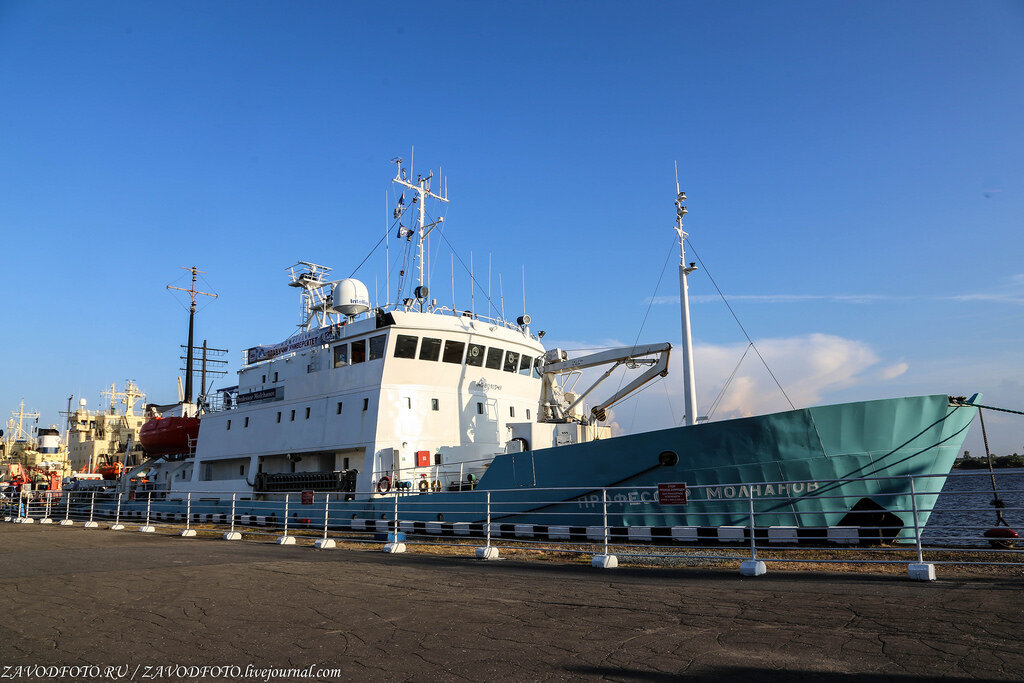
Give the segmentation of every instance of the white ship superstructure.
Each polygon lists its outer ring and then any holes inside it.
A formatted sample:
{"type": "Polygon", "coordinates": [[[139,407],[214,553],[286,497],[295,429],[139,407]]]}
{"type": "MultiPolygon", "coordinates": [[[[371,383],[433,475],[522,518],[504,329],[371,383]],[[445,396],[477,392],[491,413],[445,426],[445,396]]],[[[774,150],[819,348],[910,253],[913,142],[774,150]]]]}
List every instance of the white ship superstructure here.
{"type": "Polygon", "coordinates": [[[257,473],[327,472],[359,469],[356,490],[368,491],[386,477],[384,484],[427,478],[447,486],[454,476],[480,475],[489,457],[504,451],[511,440],[523,447],[555,445],[552,425],[543,434],[537,421],[541,383],[537,360],[545,350],[527,329],[514,329],[493,321],[425,312],[393,311],[328,328],[327,335],[339,337],[331,343],[247,367],[240,372],[235,408],[211,413],[202,419],[194,484],[200,490],[250,489],[257,473]]]}
{"type": "Polygon", "coordinates": [[[290,285],[300,289],[303,317],[299,332],[278,345],[249,348],[237,386],[226,390],[202,420],[195,458],[163,464],[148,473],[153,483],[185,492],[264,494],[308,489],[346,491],[364,498],[399,491],[458,491],[472,489],[496,455],[573,444],[610,436],[610,429],[597,423],[605,419],[605,409],[653,378],[667,373],[669,344],[630,347],[570,361],[560,348],[546,352],[525,313],[514,322],[436,305],[424,283],[424,240],[442,220],[426,223],[426,200],[448,200],[429,191],[432,175],[411,182],[399,160],[395,182],[415,194],[407,208],[404,192],[394,213],[397,222],[409,206],[416,210],[416,228],[397,227],[414,252],[416,281],[407,284],[413,295],[372,310],[365,285],[354,279],[329,280],[330,268],[304,261],[290,269],[290,285]],[[575,383],[581,369],[601,364],[651,367],[588,414],[582,401],[586,394],[563,391],[567,377],[575,383]]]}

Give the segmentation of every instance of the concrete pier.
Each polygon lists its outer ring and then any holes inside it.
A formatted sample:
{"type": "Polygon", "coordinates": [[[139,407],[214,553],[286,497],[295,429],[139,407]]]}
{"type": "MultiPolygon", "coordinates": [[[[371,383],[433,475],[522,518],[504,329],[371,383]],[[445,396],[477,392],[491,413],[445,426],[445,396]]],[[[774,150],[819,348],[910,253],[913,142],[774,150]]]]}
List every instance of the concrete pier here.
{"type": "Polygon", "coordinates": [[[317,553],[308,545],[279,546],[272,541],[228,543],[212,538],[184,539],[160,534],[117,534],[71,527],[5,524],[0,527],[0,604],[4,605],[1,639],[4,665],[217,665],[342,668],[342,679],[385,680],[608,678],[615,680],[951,680],[956,679],[1019,680],[1024,669],[1024,579],[1018,575],[960,576],[944,567],[937,581],[922,583],[894,574],[829,574],[773,571],[756,578],[743,578],[735,570],[596,568],[581,564],[476,560],[469,547],[464,557],[380,553],[378,548],[317,553]]]}

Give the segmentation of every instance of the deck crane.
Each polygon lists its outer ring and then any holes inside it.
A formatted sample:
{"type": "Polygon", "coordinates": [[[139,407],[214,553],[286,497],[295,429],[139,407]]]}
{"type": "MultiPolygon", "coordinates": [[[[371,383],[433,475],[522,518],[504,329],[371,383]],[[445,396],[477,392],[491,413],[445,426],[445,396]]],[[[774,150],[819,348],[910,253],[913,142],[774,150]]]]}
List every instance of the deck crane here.
{"type": "Polygon", "coordinates": [[[565,351],[559,348],[549,350],[545,355],[543,368],[542,422],[586,422],[590,424],[603,421],[607,418],[607,410],[654,378],[667,376],[671,344],[665,343],[619,347],[570,359],[565,351]],[[617,391],[609,398],[592,407],[589,418],[578,417],[573,411],[589,394],[621,365],[633,368],[643,365],[650,366],[645,372],[617,391]],[[612,365],[581,394],[564,392],[558,378],[567,374],[608,364],[612,365]]]}

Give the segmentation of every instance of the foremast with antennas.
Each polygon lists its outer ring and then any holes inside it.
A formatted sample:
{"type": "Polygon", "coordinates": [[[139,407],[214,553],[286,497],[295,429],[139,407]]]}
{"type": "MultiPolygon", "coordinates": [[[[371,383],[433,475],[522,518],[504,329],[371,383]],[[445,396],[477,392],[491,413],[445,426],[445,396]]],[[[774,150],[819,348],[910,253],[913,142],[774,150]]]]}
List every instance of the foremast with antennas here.
{"type": "Polygon", "coordinates": [[[685,205],[686,193],[680,190],[677,172],[676,185],[677,194],[675,199],[677,219],[674,229],[678,235],[680,252],[679,275],[682,337],[682,356],[684,399],[684,425],[694,425],[697,421],[697,409],[696,394],[688,292],[688,276],[697,269],[695,263],[686,264],[685,241],[688,235],[683,226],[683,218],[688,212],[685,205]]]}
{"type": "MultiPolygon", "coordinates": [[[[393,182],[411,190],[416,194],[411,203],[416,205],[417,225],[415,232],[417,240],[416,249],[417,285],[414,294],[421,311],[429,295],[424,282],[424,244],[426,238],[432,230],[444,222],[444,217],[439,217],[428,225],[426,221],[426,199],[429,197],[445,203],[449,202],[446,186],[444,196],[439,195],[431,191],[432,170],[427,176],[418,176],[415,183],[409,181],[410,174],[404,169],[402,159],[397,157],[391,161],[396,164],[396,174],[393,182]]],[[[408,207],[404,203],[404,192],[402,197],[399,201],[399,206],[394,209],[394,218],[399,220],[408,207]]],[[[401,226],[400,231],[405,227],[401,226]]]]}

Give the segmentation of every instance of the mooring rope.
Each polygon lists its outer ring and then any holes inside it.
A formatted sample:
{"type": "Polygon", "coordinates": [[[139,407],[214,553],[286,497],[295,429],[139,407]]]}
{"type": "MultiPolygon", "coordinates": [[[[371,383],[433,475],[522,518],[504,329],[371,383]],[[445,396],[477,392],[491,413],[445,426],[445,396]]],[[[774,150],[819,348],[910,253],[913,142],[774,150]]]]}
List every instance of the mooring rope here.
{"type": "Polygon", "coordinates": [[[1003,516],[1002,510],[1005,506],[1005,502],[1000,499],[998,494],[992,459],[992,455],[989,448],[989,444],[983,416],[983,411],[979,409],[979,417],[987,460],[994,497],[990,504],[995,507],[996,512],[997,526],[1001,524],[1009,528],[1009,525],[1003,516]]]}
{"type": "Polygon", "coordinates": [[[965,407],[973,407],[981,409],[986,409],[995,411],[1021,415],[1024,415],[1024,411],[996,407],[968,402],[965,397],[956,397],[950,396],[949,399],[951,405],[965,407]]]}

